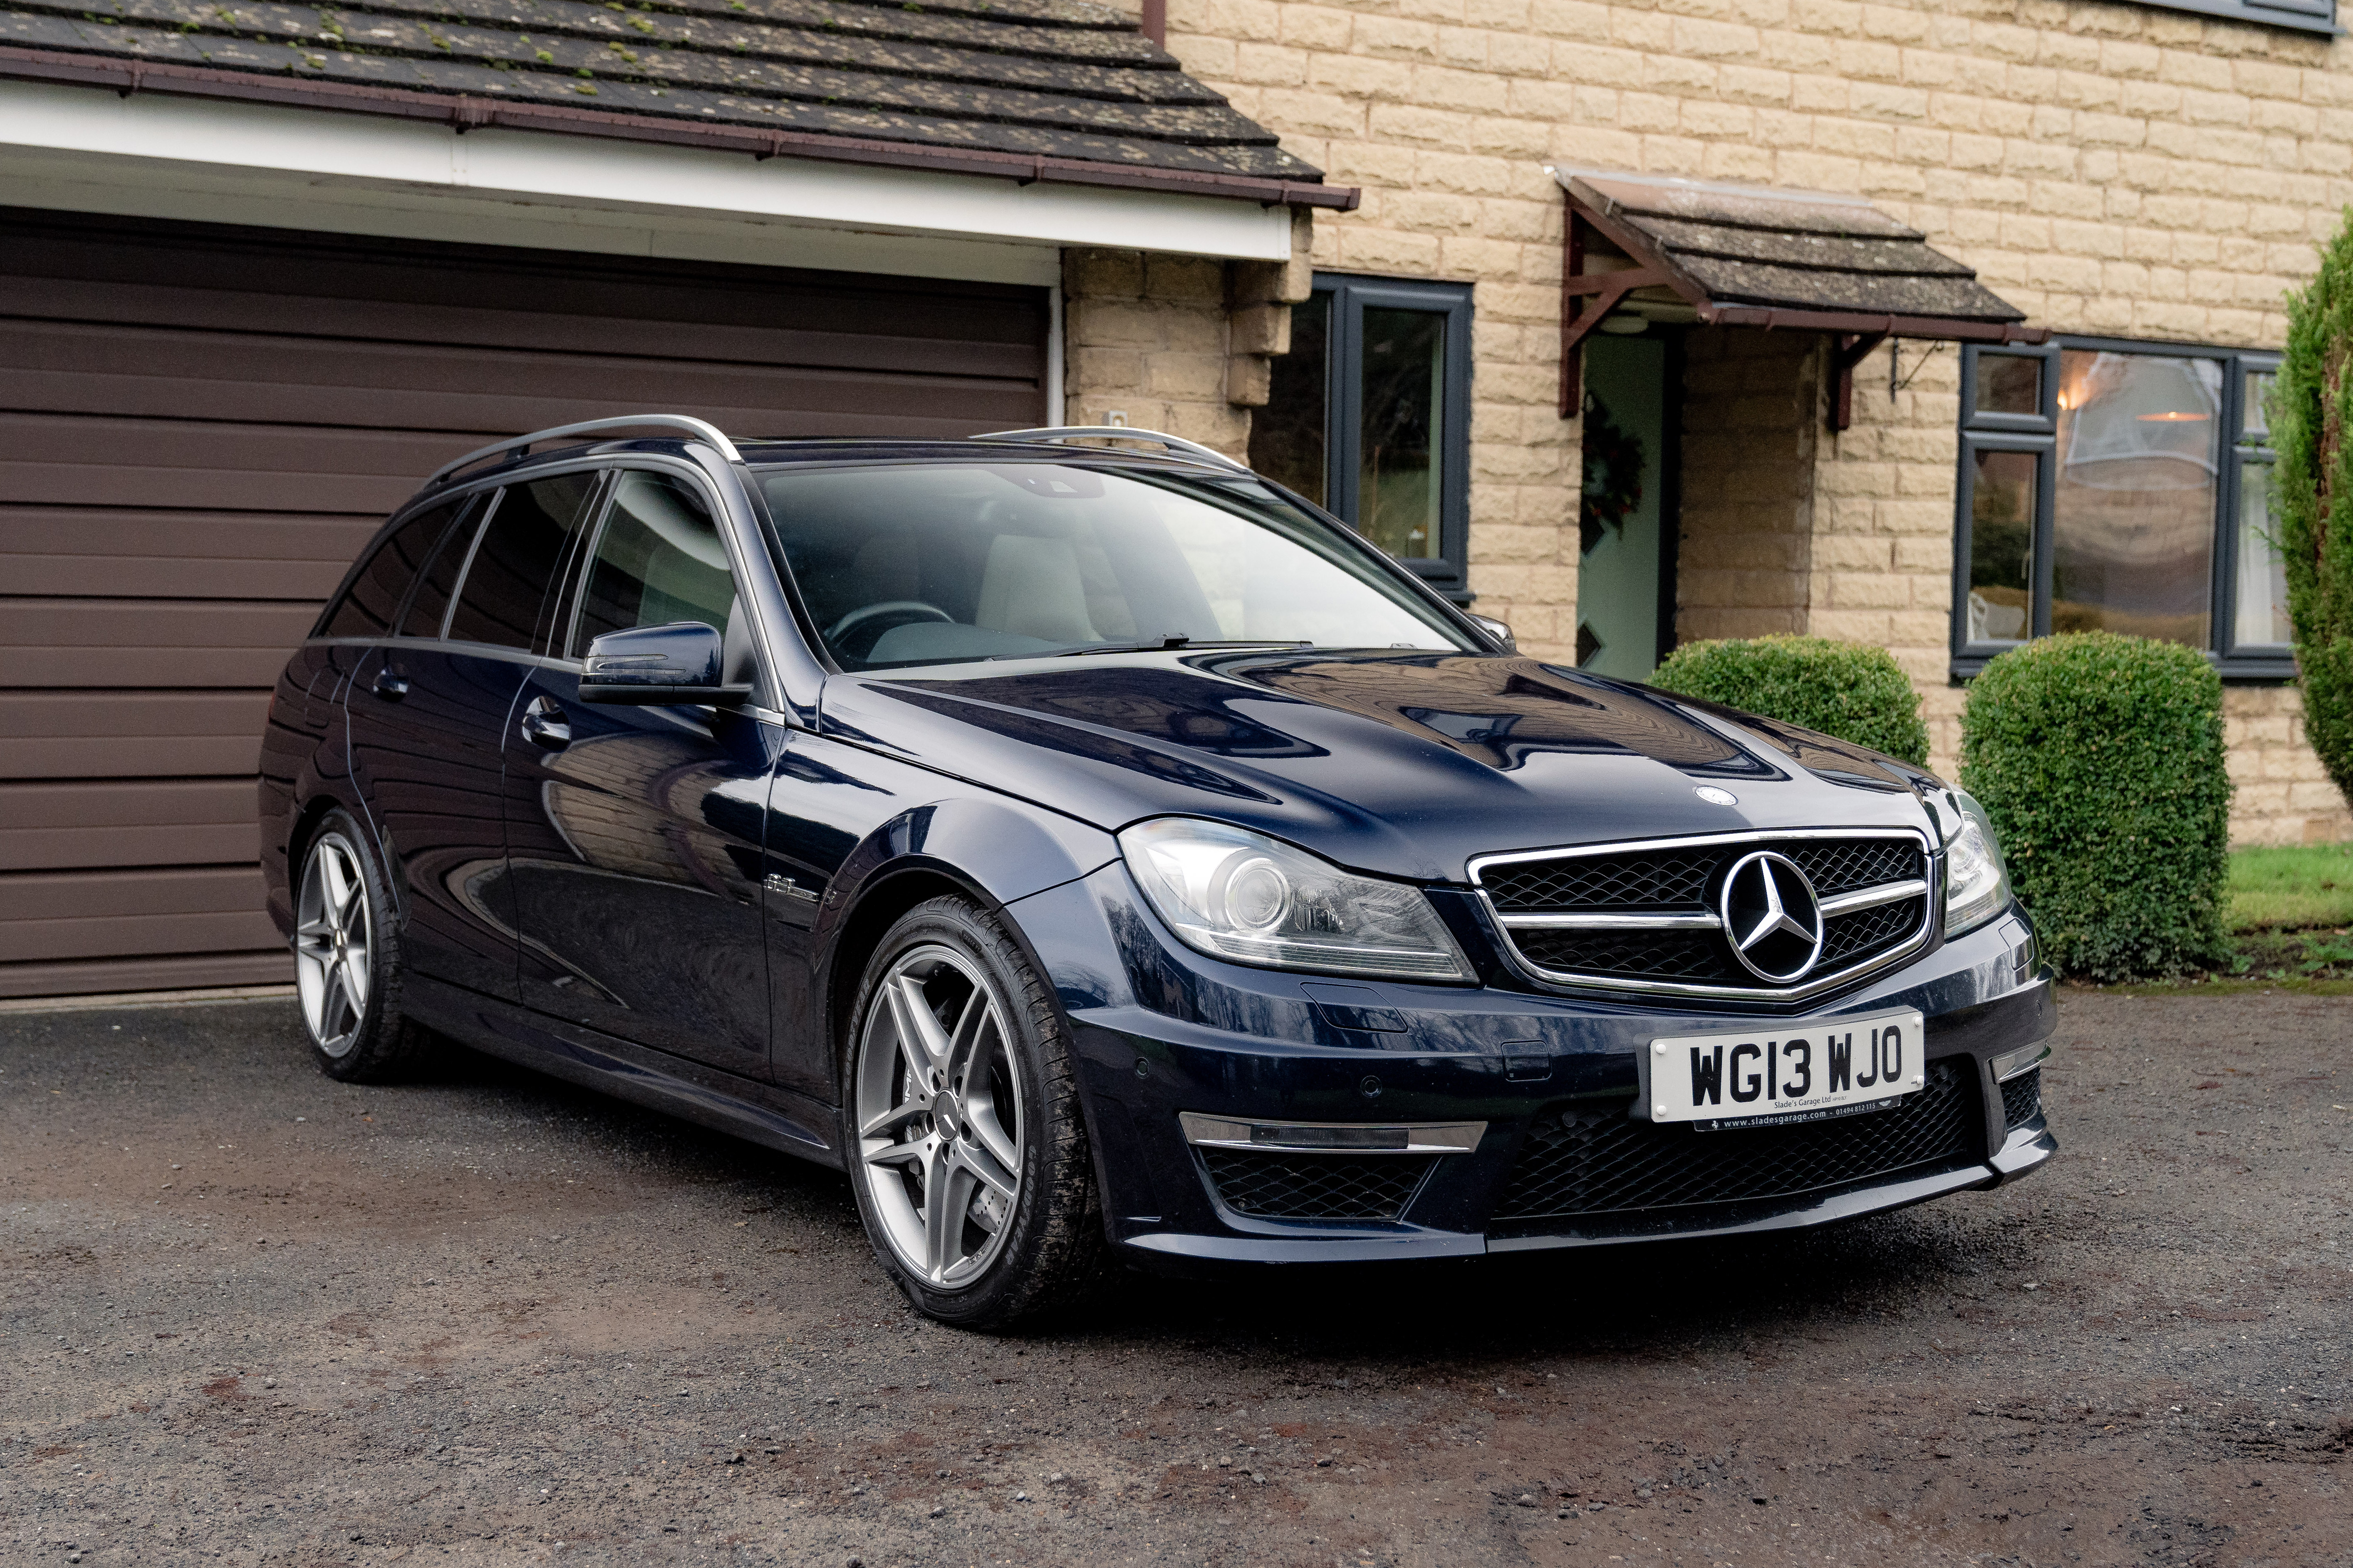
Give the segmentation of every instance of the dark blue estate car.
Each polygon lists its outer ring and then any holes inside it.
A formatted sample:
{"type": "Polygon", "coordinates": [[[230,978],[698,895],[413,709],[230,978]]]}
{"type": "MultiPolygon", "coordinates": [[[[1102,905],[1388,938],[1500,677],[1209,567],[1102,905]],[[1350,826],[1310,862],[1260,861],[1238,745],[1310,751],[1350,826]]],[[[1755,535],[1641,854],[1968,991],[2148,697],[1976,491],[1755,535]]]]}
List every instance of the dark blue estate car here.
{"type": "Polygon", "coordinates": [[[2050,983],[1976,803],[1916,768],[1820,735],[1524,657],[1322,512],[1216,455],[1166,437],[1150,455],[1039,430],[960,443],[733,443],[706,424],[661,416],[568,427],[484,450],[435,475],[370,544],[275,692],[259,806],[271,912],[292,943],[317,1061],[338,1079],[396,1073],[439,1035],[848,1171],[875,1248],[921,1310],[955,1323],[996,1325],[1070,1297],[1110,1255],[1140,1263],[1414,1258],[1802,1226],[2005,1182],[2051,1157],[2036,1068],[2054,1019],[2050,983]]]}

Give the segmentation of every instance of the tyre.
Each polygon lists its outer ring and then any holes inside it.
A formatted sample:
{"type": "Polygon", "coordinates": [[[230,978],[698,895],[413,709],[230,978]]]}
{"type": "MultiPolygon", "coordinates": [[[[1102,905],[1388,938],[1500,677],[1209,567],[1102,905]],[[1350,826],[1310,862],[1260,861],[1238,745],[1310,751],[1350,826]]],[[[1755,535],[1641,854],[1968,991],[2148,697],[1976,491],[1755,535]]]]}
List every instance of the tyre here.
{"type": "Polygon", "coordinates": [[[1052,995],[997,915],[952,896],[926,901],[898,920],[876,949],[861,982],[844,1058],[843,1141],[860,1212],[875,1250],[916,1310],[945,1323],[993,1330],[1074,1301],[1094,1282],[1102,1255],[1103,1226],[1067,1034],[1052,995]]]}
{"type": "Polygon", "coordinates": [[[339,808],[328,814],[302,851],[293,943],[299,996],[314,1060],[327,1075],[346,1082],[375,1083],[406,1076],[430,1057],[436,1041],[429,1032],[397,1011],[402,977],[398,937],[384,876],[364,833],[348,814],[339,808]]]}

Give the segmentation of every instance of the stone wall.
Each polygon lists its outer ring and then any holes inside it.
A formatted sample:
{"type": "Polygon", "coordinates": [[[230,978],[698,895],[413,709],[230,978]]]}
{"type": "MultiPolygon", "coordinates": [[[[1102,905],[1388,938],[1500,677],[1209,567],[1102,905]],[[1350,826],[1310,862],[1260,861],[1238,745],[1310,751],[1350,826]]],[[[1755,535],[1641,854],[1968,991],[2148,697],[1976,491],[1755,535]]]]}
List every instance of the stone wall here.
{"type": "Polygon", "coordinates": [[[1186,437],[1242,458],[1247,454],[1248,410],[1229,401],[1228,264],[1218,260],[1120,250],[1071,250],[1064,252],[1065,418],[1070,424],[1100,425],[1113,421],[1186,437]]]}
{"type": "Polygon", "coordinates": [[[1694,328],[1684,333],[1680,522],[1676,581],[1678,640],[1801,633],[1807,629],[1809,578],[1815,545],[1822,347],[1818,334],[1768,332],[1745,329],[1694,328]]]}
{"type": "Polygon", "coordinates": [[[2227,687],[2224,706],[2231,769],[2237,789],[2232,816],[2233,843],[2253,844],[2325,843],[2353,839],[2353,816],[2304,735],[2301,694],[2293,688],[2273,687],[2227,687]]]}

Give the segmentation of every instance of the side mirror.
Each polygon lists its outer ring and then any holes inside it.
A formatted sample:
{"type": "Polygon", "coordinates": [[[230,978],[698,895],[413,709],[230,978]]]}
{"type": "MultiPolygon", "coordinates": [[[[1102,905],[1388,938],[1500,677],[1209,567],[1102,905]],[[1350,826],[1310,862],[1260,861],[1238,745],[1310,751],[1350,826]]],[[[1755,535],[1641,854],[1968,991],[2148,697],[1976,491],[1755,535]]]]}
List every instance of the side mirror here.
{"type": "Polygon", "coordinates": [[[1498,642],[1508,654],[1518,652],[1514,633],[1506,623],[1492,617],[1472,614],[1468,617],[1498,642]]]}
{"type": "Polygon", "coordinates": [[[691,621],[613,632],[595,638],[587,653],[580,689],[583,701],[622,704],[733,704],[750,697],[751,687],[723,683],[723,640],[720,631],[703,623],[691,621]]]}

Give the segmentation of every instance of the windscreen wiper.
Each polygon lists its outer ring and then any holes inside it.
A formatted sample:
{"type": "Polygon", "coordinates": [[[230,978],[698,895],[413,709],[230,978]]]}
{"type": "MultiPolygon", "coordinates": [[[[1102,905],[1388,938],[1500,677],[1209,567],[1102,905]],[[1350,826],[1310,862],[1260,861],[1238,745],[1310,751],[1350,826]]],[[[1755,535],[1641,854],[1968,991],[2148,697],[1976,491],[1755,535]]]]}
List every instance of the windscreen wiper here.
{"type": "Polygon", "coordinates": [[[1072,657],[1140,651],[1164,651],[1180,649],[1278,647],[1300,647],[1314,646],[1311,639],[1245,639],[1227,641],[1199,641],[1182,635],[1171,634],[1154,638],[1090,644],[1043,652],[1002,654],[989,657],[991,660],[1072,657]]]}

